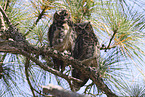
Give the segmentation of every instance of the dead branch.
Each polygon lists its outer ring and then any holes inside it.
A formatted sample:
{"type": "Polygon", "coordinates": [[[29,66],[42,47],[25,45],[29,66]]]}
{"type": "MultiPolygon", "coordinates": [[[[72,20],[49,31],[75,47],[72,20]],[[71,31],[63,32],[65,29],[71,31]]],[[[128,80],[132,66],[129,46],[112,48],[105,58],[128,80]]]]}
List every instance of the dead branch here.
{"type": "Polygon", "coordinates": [[[43,90],[43,93],[49,93],[58,97],[90,97],[92,96],[84,95],[83,95],[69,91],[62,88],[62,87],[50,84],[46,86],[42,86],[43,90]]]}

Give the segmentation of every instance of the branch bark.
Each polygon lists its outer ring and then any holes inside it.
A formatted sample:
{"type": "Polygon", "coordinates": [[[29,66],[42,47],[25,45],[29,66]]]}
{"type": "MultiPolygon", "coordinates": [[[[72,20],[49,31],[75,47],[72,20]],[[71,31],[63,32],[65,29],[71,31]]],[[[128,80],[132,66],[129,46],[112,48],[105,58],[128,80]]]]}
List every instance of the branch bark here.
{"type": "Polygon", "coordinates": [[[90,97],[92,96],[84,95],[83,95],[69,91],[62,88],[62,87],[50,84],[46,86],[41,86],[43,89],[43,93],[49,93],[58,97],[90,97]]]}
{"type": "Polygon", "coordinates": [[[94,68],[88,67],[83,65],[82,62],[79,61],[75,59],[74,58],[67,55],[62,55],[64,54],[57,52],[59,51],[54,50],[49,47],[48,46],[47,50],[43,49],[37,49],[39,48],[31,49],[35,47],[33,47],[27,44],[24,44],[24,42],[7,41],[6,42],[2,41],[2,43],[0,40],[0,46],[1,44],[0,51],[5,52],[9,52],[14,53],[21,54],[27,57],[38,65],[43,69],[56,75],[69,80],[71,79],[73,80],[75,79],[70,76],[65,75],[56,70],[53,69],[48,66],[47,66],[42,63],[36,58],[31,55],[30,52],[35,54],[39,52],[40,53],[46,56],[49,56],[58,58],[66,62],[67,63],[69,63],[74,66],[74,67],[79,69],[90,77],[97,86],[97,87],[105,92],[107,96],[114,96],[114,97],[116,96],[108,87],[103,81],[103,80],[100,75],[98,70],[92,69],[94,68]],[[25,48],[27,48],[27,51],[25,51],[25,48]]]}

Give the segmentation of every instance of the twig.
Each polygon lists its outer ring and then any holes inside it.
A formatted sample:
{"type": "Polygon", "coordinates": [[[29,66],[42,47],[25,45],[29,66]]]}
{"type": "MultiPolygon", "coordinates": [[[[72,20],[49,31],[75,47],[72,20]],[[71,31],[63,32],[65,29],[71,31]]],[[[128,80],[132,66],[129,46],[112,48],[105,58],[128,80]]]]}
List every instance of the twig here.
{"type": "Polygon", "coordinates": [[[5,12],[1,6],[0,5],[0,10],[3,15],[4,19],[5,19],[7,24],[8,24],[9,27],[12,27],[12,24],[10,20],[5,12]]]}
{"type": "Polygon", "coordinates": [[[4,10],[6,11],[9,5],[10,1],[11,0],[7,0],[5,3],[4,10]]]}
{"type": "Polygon", "coordinates": [[[109,47],[110,49],[110,45],[114,37],[117,32],[118,29],[114,29],[114,32],[109,42],[108,47],[107,45],[105,52],[109,47]]]}
{"type": "Polygon", "coordinates": [[[4,19],[2,13],[0,11],[0,31],[4,31],[6,29],[4,19]]]}
{"type": "Polygon", "coordinates": [[[26,58],[25,67],[25,73],[27,81],[30,87],[31,91],[33,95],[33,97],[36,97],[34,92],[33,87],[29,79],[28,69],[30,64],[30,62],[29,58],[26,58]]]}
{"type": "Polygon", "coordinates": [[[3,66],[3,62],[7,54],[8,53],[5,53],[0,61],[0,80],[3,74],[4,68],[3,70],[2,64],[3,66]]]}
{"type": "Polygon", "coordinates": [[[37,24],[44,14],[46,9],[48,8],[45,6],[41,13],[40,13],[38,17],[32,26],[31,28],[30,26],[30,28],[26,33],[24,36],[27,36],[37,24]]]}
{"type": "Polygon", "coordinates": [[[94,85],[93,81],[92,83],[86,86],[84,93],[86,94],[87,91],[89,87],[94,85]]]}
{"type": "Polygon", "coordinates": [[[106,47],[103,46],[99,49],[101,50],[105,50],[113,48],[117,47],[116,46],[112,46],[106,47]]]}

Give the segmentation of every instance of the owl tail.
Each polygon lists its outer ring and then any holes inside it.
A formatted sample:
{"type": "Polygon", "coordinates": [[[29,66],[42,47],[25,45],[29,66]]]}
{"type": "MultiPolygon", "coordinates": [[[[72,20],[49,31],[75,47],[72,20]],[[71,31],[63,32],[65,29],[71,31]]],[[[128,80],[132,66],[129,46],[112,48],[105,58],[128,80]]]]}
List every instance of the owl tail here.
{"type": "Polygon", "coordinates": [[[78,91],[81,87],[85,85],[89,79],[89,77],[84,74],[79,70],[74,68],[72,71],[72,76],[76,78],[81,80],[82,82],[73,81],[72,85],[73,83],[73,87],[72,91],[78,91]]]}
{"type": "Polygon", "coordinates": [[[53,59],[54,65],[54,69],[58,70],[59,72],[60,70],[60,68],[62,73],[65,69],[65,66],[63,61],[56,58],[53,59]]]}

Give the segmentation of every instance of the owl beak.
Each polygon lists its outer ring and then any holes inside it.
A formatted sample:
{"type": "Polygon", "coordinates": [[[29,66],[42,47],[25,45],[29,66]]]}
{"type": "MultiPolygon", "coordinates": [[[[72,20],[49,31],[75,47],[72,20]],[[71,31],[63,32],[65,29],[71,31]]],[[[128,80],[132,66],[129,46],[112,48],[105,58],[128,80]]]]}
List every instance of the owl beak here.
{"type": "Polygon", "coordinates": [[[67,21],[69,19],[65,18],[64,21],[67,21]]]}

